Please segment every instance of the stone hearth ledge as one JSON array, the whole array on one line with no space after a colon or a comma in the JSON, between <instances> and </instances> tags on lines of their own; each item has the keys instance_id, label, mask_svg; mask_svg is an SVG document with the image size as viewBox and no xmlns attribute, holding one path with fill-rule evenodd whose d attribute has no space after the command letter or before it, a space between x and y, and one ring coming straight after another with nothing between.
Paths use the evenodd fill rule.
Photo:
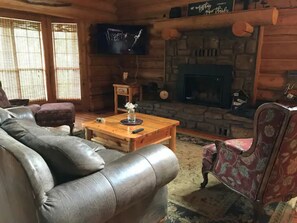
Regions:
<instances>
[{"instance_id":1,"label":"stone hearth ledge","mask_svg":"<svg viewBox=\"0 0 297 223\"><path fill-rule=\"evenodd\" d=\"M188 104L177 102L148 101L147 101L137 101L138 106L137 111L141 113L150 114L167 118L175 119L180 121L180 127L185 128L202 131L212 134L234 138L245 138L252 137L253 131L253 120L247 118L234 115L229 113L232 110L228 109L223 109L214 107L210 107L198 105Z\"/></svg>"}]
</instances>

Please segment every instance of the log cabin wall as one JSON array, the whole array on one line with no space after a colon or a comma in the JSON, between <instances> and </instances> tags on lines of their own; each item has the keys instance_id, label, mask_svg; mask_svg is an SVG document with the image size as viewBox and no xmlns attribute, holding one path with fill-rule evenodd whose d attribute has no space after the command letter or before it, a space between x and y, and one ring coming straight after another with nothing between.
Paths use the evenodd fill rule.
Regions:
<instances>
[{"instance_id":1,"label":"log cabin wall","mask_svg":"<svg viewBox=\"0 0 297 223\"><path fill-rule=\"evenodd\" d=\"M105 55L94 53L92 49L91 37L90 35L91 31L90 30L93 23L86 25L85 33L87 34L87 56L88 72L87 70L88 75L86 87L89 95L88 99L89 101L89 111L95 111L109 109L113 106L113 84L115 79L115 75L119 75L120 71L119 60L119 56L113 55Z\"/></svg>"},{"instance_id":2,"label":"log cabin wall","mask_svg":"<svg viewBox=\"0 0 297 223\"><path fill-rule=\"evenodd\" d=\"M287 84L295 84L296 86L297 81L296 77L288 75L288 72L297 70L297 9L280 9L280 13L278 23L274 26L268 26L264 28L263 44L260 65L260 71L257 84L257 100L263 101L269 101L282 100L284 91ZM283 2L283 7L287 7L289 5Z\"/></svg>"},{"instance_id":3,"label":"log cabin wall","mask_svg":"<svg viewBox=\"0 0 297 223\"><path fill-rule=\"evenodd\" d=\"M131 82L135 81L143 86L144 94L144 99L148 99L151 97L146 93L146 89L154 82L160 89L163 86L165 79L164 80L165 74L164 66L165 46L165 41L160 38L161 37L150 36L148 46L149 44L147 55L142 55L134 56L136 55L120 56L119 62L121 69L120 73L124 72L128 72Z\"/></svg>"},{"instance_id":4,"label":"log cabin wall","mask_svg":"<svg viewBox=\"0 0 297 223\"><path fill-rule=\"evenodd\" d=\"M0 10L4 9L15 10L19 11L73 19L78 22L80 27L79 34L81 40L80 44L82 51L81 59L82 69L82 104L81 109L88 110L99 110L111 106L113 102L112 95L112 91L113 75L119 75L126 70L130 73L130 77L136 76L140 83L148 84L151 82L157 82L159 87L163 86L165 79L165 43L160 36L152 32L149 45L149 51L148 55L140 56L102 56L91 54L89 48L89 24L102 22L136 24L149 24L151 27L155 20L168 19L170 8L178 6L182 7L184 17L187 4L200 1L198 0L168 0L160 2L159 0L142 1L136 0L100 0L95 1L91 0L62 0L71 5L64 7L58 7L28 4L26 1L12 0L2 0L0 3ZM297 70L296 59L297 12L295 8L297 6L297 2L292 0L267 0L265 5L261 5L261 1L249 5L249 9L275 6L280 9L280 17L277 25L266 27L263 33L263 45L261 57L258 58L257 63L259 68L254 89L254 99L261 100L274 101L281 97L289 78L286 72ZM236 1L235 10L242 10L242 1Z\"/></svg>"}]
</instances>

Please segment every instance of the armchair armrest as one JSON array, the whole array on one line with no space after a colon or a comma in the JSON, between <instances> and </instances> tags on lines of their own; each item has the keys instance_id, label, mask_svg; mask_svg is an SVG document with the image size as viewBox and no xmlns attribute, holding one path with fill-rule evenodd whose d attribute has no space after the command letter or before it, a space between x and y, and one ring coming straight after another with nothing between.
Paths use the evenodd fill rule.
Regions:
<instances>
[{"instance_id":1,"label":"armchair armrest","mask_svg":"<svg viewBox=\"0 0 297 223\"><path fill-rule=\"evenodd\" d=\"M10 99L9 101L12 106L27 106L29 103L29 99Z\"/></svg>"},{"instance_id":2,"label":"armchair armrest","mask_svg":"<svg viewBox=\"0 0 297 223\"><path fill-rule=\"evenodd\" d=\"M177 159L173 152L163 145L152 145L135 152L126 155L112 162L102 170L86 177L75 180L55 187L47 193L48 198L46 202L41 206L40 211L41 219L45 219L49 223L57 223L68 222L77 223L86 222L91 223L100 222L104 222L113 216L137 202L141 202L146 197L152 195L159 189L176 177L179 167Z\"/></svg>"},{"instance_id":3,"label":"armchair armrest","mask_svg":"<svg viewBox=\"0 0 297 223\"><path fill-rule=\"evenodd\" d=\"M252 145L253 139L251 138L243 138L241 139L234 139L223 141L216 140L215 142L218 152L223 148L229 151L238 155L242 154L250 149L251 145Z\"/></svg>"}]
</instances>

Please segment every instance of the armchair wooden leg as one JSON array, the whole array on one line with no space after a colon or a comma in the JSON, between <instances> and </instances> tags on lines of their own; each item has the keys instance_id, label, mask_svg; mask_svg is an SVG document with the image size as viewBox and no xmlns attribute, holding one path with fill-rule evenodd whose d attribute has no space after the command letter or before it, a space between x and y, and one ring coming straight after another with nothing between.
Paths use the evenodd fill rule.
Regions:
<instances>
[{"instance_id":1,"label":"armchair wooden leg","mask_svg":"<svg viewBox=\"0 0 297 223\"><path fill-rule=\"evenodd\" d=\"M200 185L201 188L205 188L205 187L208 183L208 172L203 172L205 173L202 173L204 181L203 179L203 181Z\"/></svg>"},{"instance_id":2,"label":"armchair wooden leg","mask_svg":"<svg viewBox=\"0 0 297 223\"><path fill-rule=\"evenodd\" d=\"M253 202L254 214L254 222L257 223L261 223L265 221L266 212L265 211L263 207L260 203L256 202Z\"/></svg>"},{"instance_id":3,"label":"armchair wooden leg","mask_svg":"<svg viewBox=\"0 0 297 223\"><path fill-rule=\"evenodd\" d=\"M165 217L161 219L158 223L164 223L166 219L166 217Z\"/></svg>"}]
</instances>

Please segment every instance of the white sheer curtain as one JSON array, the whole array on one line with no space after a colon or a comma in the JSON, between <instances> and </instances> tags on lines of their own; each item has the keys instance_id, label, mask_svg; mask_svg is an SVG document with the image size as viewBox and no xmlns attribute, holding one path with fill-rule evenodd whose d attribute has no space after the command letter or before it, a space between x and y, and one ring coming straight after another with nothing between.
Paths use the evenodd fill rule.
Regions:
<instances>
[{"instance_id":1,"label":"white sheer curtain","mask_svg":"<svg viewBox=\"0 0 297 223\"><path fill-rule=\"evenodd\" d=\"M45 70L43 46L41 30L41 23L33 21L12 19L8 18L0 17L0 80L2 83L3 88L6 92L8 98L28 98L32 101L37 100L47 100L45 77Z\"/></svg>"},{"instance_id":2,"label":"white sheer curtain","mask_svg":"<svg viewBox=\"0 0 297 223\"><path fill-rule=\"evenodd\" d=\"M78 38L77 31L77 25L70 23L52 23L53 42L54 56L55 73L56 87L56 95L57 99L69 100L70 99L81 99L80 75L79 56Z\"/></svg>"}]
</instances>

